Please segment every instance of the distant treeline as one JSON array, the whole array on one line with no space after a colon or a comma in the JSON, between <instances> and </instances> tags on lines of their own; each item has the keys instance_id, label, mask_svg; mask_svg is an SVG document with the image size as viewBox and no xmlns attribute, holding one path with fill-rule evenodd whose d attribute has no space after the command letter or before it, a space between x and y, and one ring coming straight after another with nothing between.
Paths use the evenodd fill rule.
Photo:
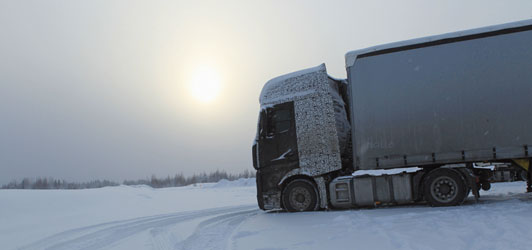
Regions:
<instances>
[{"instance_id":1,"label":"distant treeline","mask_svg":"<svg viewBox=\"0 0 532 250\"><path fill-rule=\"evenodd\" d=\"M196 174L186 177L181 173L177 174L173 177L159 178L154 175L150 178L135 180L127 180L123 181L122 185L147 185L154 188L175 187L185 186L198 183L204 183L217 182L223 179L232 180L236 180L242 178L250 178L255 177L255 173L251 171L246 170L238 174L231 174L224 171L217 170L208 174L206 173ZM6 185L2 185L0 189L78 189L99 188L109 186L117 186L121 183L105 180L98 180L87 182L78 183L76 182L69 182L52 178L37 178L35 179L25 178L20 181L12 181Z\"/></svg>"},{"instance_id":2,"label":"distant treeline","mask_svg":"<svg viewBox=\"0 0 532 250\"><path fill-rule=\"evenodd\" d=\"M15 181L12 181L6 185L2 185L1 189L76 189L99 188L109 186L117 186L120 184L115 182L106 180L98 180L87 182L80 183L72 182L68 182L64 180L60 180L52 178L42 178L40 177L35 179L25 178L19 182Z\"/></svg>"},{"instance_id":3,"label":"distant treeline","mask_svg":"<svg viewBox=\"0 0 532 250\"><path fill-rule=\"evenodd\" d=\"M208 174L206 173L196 174L192 176L186 177L182 174L177 174L173 177L168 176L165 178L158 178L152 175L151 179L139 180L127 180L122 183L125 185L147 185L155 188L172 187L176 187L189 185L199 183L206 183L217 182L223 179L232 180L236 180L242 178L250 178L255 177L255 173L248 170L246 170L238 174L230 174L224 171L217 170Z\"/></svg>"}]
</instances>

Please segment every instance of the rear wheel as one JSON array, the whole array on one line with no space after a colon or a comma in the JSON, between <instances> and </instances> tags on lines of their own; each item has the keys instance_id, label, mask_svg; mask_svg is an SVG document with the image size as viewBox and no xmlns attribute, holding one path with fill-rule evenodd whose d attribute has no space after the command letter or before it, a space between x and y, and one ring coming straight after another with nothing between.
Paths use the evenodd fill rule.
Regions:
<instances>
[{"instance_id":1,"label":"rear wheel","mask_svg":"<svg viewBox=\"0 0 532 250\"><path fill-rule=\"evenodd\" d=\"M317 191L314 184L308 180L302 179L297 179L290 182L284 189L282 197L283 203L286 210L290 212L305 211L312 211L317 209L318 203L318 198Z\"/></svg>"},{"instance_id":2,"label":"rear wheel","mask_svg":"<svg viewBox=\"0 0 532 250\"><path fill-rule=\"evenodd\" d=\"M458 171L447 168L439 168L428 173L424 182L424 196L426 201L433 206L453 206L461 204L467 196L468 188L466 181Z\"/></svg>"}]
</instances>

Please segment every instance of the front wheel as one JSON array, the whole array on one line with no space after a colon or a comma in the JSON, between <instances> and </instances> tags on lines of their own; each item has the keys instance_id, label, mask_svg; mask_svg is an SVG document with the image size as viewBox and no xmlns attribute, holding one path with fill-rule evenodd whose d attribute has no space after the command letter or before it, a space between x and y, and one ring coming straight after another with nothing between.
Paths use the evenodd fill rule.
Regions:
<instances>
[{"instance_id":1,"label":"front wheel","mask_svg":"<svg viewBox=\"0 0 532 250\"><path fill-rule=\"evenodd\" d=\"M453 206L461 204L466 198L468 191L468 187L465 180L458 171L448 168L440 168L429 172L424 181L424 193L425 199L431 206Z\"/></svg>"},{"instance_id":2,"label":"front wheel","mask_svg":"<svg viewBox=\"0 0 532 250\"><path fill-rule=\"evenodd\" d=\"M286 210L290 212L307 211L312 211L317 209L318 205L318 198L317 191L314 184L308 180L302 179L297 179L290 182L284 189L282 197L283 203Z\"/></svg>"}]
</instances>

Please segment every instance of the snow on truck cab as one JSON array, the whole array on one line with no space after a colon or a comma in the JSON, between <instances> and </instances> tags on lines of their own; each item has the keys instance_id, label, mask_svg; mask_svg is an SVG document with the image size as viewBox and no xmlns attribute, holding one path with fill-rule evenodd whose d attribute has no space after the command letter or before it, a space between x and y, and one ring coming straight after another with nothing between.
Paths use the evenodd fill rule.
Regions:
<instances>
[{"instance_id":1,"label":"snow on truck cab","mask_svg":"<svg viewBox=\"0 0 532 250\"><path fill-rule=\"evenodd\" d=\"M488 189L495 176L493 169L475 167L477 163L502 164L519 169L526 174L528 191L532 191L530 179L530 147L532 140L532 20L517 22L373 47L346 53L347 80L338 80L327 75L325 64L275 78L266 83L260 95L261 108L255 142L252 149L254 167L257 171L257 198L259 207L264 210L283 209L290 211L308 211L327 208L350 208L411 203L424 201L433 206L461 205L471 191L479 199L479 188ZM383 170L385 174L374 173Z\"/></svg>"}]
</instances>

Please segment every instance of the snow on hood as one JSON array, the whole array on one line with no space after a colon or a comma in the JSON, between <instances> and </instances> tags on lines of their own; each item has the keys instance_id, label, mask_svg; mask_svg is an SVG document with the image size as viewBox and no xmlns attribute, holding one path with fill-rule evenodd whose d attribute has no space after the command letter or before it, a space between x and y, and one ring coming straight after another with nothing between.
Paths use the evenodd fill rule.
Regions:
<instances>
[{"instance_id":1,"label":"snow on hood","mask_svg":"<svg viewBox=\"0 0 532 250\"><path fill-rule=\"evenodd\" d=\"M403 41L385 44L348 52L345 57L346 68L353 66L356 59L359 55L382 50L393 48L424 43L453 38L470 35L472 35L501 30L515 28L519 27L524 26L532 25L532 19L531 19L503 24L484 27L474 29L466 30L455 32L432 36L425 37Z\"/></svg>"}]
</instances>

